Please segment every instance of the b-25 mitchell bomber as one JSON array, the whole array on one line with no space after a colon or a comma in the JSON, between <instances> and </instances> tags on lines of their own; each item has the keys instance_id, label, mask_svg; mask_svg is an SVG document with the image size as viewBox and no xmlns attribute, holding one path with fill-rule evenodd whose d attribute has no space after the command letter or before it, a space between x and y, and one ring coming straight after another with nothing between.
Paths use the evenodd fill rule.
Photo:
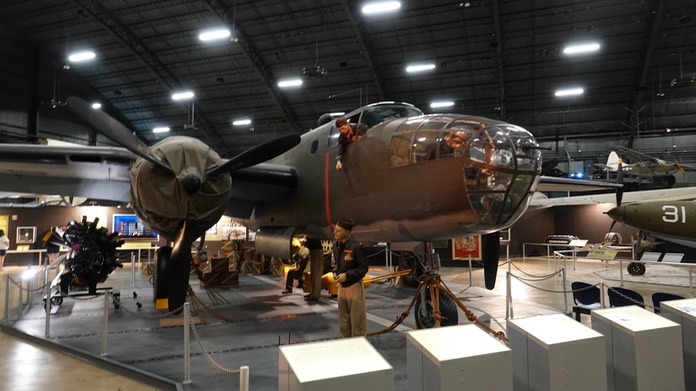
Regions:
<instances>
[{"instance_id":1,"label":"b-25 mitchell bomber","mask_svg":"<svg viewBox=\"0 0 696 391\"><path fill-rule=\"evenodd\" d=\"M376 242L429 241L469 235L484 234L483 249L486 285L490 290L494 287L499 255L499 230L509 227L525 212L535 191L562 191L604 189L619 186L605 183L540 176L541 156L538 145L531 133L518 126L487 118L455 114L424 114L412 104L385 102L367 105L345 115L356 129L367 129L363 136L346 147L342 171L335 168L339 133L332 119L301 136L290 135L259 145L228 160L221 158L205 143L191 137L173 136L149 147L106 113L92 109L83 101L71 97L67 104L94 127L125 147L64 147L36 145L0 145L0 181L4 190L130 201L138 216L151 228L172 243L171 256L160 258L157 268L167 279L155 285L165 285L170 310L178 309L185 302L189 275L191 243L200 236L224 214L241 219L250 227L257 228L256 249L258 253L289 259L291 238L302 233L315 238L332 238L333 222L342 216L356 220L353 235L360 241Z\"/></svg>"}]
</instances>

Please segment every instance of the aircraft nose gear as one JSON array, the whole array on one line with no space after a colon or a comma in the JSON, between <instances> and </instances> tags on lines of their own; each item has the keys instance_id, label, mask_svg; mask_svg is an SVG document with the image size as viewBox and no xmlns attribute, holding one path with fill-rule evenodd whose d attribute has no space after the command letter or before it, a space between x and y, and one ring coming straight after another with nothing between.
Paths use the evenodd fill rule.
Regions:
<instances>
[{"instance_id":1,"label":"aircraft nose gear","mask_svg":"<svg viewBox=\"0 0 696 391\"><path fill-rule=\"evenodd\" d=\"M646 269L645 265L643 263L635 262L631 262L627 267L627 271L632 275L642 275L645 273Z\"/></svg>"}]
</instances>

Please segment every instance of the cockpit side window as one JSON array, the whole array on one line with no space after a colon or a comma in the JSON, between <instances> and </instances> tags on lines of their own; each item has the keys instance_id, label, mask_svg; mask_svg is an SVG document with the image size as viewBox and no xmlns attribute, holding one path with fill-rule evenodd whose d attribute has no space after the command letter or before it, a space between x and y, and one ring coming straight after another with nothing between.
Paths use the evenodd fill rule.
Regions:
<instances>
[{"instance_id":1,"label":"cockpit side window","mask_svg":"<svg viewBox=\"0 0 696 391\"><path fill-rule=\"evenodd\" d=\"M340 133L334 122L331 126L329 133L328 143L327 147L330 147L335 146L338 144L338 140Z\"/></svg>"},{"instance_id":2,"label":"cockpit side window","mask_svg":"<svg viewBox=\"0 0 696 391\"><path fill-rule=\"evenodd\" d=\"M407 165L411 162L409 160L410 154L410 148L414 134L414 132L409 132L407 133L395 134L392 138L390 148L390 158L392 166L396 167L401 166Z\"/></svg>"}]
</instances>

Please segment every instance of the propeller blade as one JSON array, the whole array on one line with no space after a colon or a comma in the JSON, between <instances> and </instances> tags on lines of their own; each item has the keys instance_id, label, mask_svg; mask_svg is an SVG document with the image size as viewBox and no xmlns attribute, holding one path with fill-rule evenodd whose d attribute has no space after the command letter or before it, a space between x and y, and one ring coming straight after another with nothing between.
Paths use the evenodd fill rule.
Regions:
<instances>
[{"instance_id":1,"label":"propeller blade","mask_svg":"<svg viewBox=\"0 0 696 391\"><path fill-rule=\"evenodd\" d=\"M622 159L619 159L617 169L617 183L621 185L623 185L623 171ZM623 194L623 186L621 188L617 189L616 194L616 205L619 206L621 205Z\"/></svg>"},{"instance_id":2,"label":"propeller blade","mask_svg":"<svg viewBox=\"0 0 696 391\"><path fill-rule=\"evenodd\" d=\"M500 232L493 232L495 233L487 234L482 236L482 257L484 264L484 275L485 285L487 289L491 290L495 288L500 252Z\"/></svg>"},{"instance_id":3,"label":"propeller blade","mask_svg":"<svg viewBox=\"0 0 696 391\"><path fill-rule=\"evenodd\" d=\"M686 175L686 174L685 170L681 164L675 162L675 165L679 172L681 172L685 177Z\"/></svg>"},{"instance_id":4,"label":"propeller blade","mask_svg":"<svg viewBox=\"0 0 696 391\"><path fill-rule=\"evenodd\" d=\"M608 232L613 232L614 225L616 224L616 220L613 220L610 226L610 228Z\"/></svg>"},{"instance_id":5,"label":"propeller blade","mask_svg":"<svg viewBox=\"0 0 696 391\"><path fill-rule=\"evenodd\" d=\"M191 246L194 239L188 221L185 221L175 239L170 258L168 262L166 274L168 303L169 312L179 309L185 303L189 282L190 266L192 261Z\"/></svg>"},{"instance_id":6,"label":"propeller blade","mask_svg":"<svg viewBox=\"0 0 696 391\"><path fill-rule=\"evenodd\" d=\"M75 97L71 97L67 99L67 106L75 113L88 123L112 140L138 156L145 159L170 173L173 173L172 168L158 156L152 153L149 147L120 122L99 109L93 109L90 104L79 98Z\"/></svg>"},{"instance_id":7,"label":"propeller blade","mask_svg":"<svg viewBox=\"0 0 696 391\"><path fill-rule=\"evenodd\" d=\"M290 134L260 144L246 150L230 159L221 165L212 168L206 171L206 176L214 176L224 172L229 172L254 165L266 161L287 151L299 144L301 137L296 134Z\"/></svg>"}]
</instances>

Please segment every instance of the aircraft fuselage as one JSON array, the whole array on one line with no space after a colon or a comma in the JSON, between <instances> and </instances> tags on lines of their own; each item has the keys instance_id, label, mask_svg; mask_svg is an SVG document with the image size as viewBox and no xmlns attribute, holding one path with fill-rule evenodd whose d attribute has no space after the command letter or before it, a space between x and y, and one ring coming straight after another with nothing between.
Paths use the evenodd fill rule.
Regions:
<instances>
[{"instance_id":1,"label":"aircraft fuselage","mask_svg":"<svg viewBox=\"0 0 696 391\"><path fill-rule=\"evenodd\" d=\"M312 235L330 238L334 220L346 216L357 221L352 234L360 240L389 242L446 239L462 235L488 233L510 226L525 211L540 174L540 155L532 135L520 127L480 117L446 114L400 118L380 123L369 128L364 136L346 147L342 170L336 170L337 132L332 122L303 135L300 145L268 163L293 166L297 170L298 182L295 191L280 200L259 204L247 224L253 227L270 226L293 226ZM455 132L463 141L455 148L445 146L446 138Z\"/></svg>"},{"instance_id":2,"label":"aircraft fuselage","mask_svg":"<svg viewBox=\"0 0 696 391\"><path fill-rule=\"evenodd\" d=\"M688 201L654 201L618 206L606 212L612 219L623 222L659 238L687 246L696 248L696 209L696 203Z\"/></svg>"}]
</instances>

